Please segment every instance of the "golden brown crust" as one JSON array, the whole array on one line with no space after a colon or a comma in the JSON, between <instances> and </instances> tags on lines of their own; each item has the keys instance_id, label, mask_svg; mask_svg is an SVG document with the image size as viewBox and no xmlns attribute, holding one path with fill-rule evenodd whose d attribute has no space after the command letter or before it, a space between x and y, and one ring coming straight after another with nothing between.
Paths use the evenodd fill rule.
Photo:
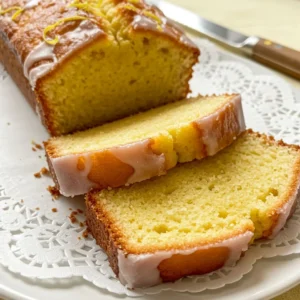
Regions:
<instances>
[{"instance_id":1,"label":"golden brown crust","mask_svg":"<svg viewBox=\"0 0 300 300\"><path fill-rule=\"evenodd\" d=\"M275 145L287 147L294 150L299 151L300 149L300 145L290 144L285 143L283 140L275 140L275 138L273 136L264 134L262 133L256 132L251 129L247 129L243 134L250 134L259 138L261 138L265 141L264 142L270 145Z\"/></svg>"},{"instance_id":2,"label":"golden brown crust","mask_svg":"<svg viewBox=\"0 0 300 300\"><path fill-rule=\"evenodd\" d=\"M35 111L40 115L42 124L47 128L46 124L46 120L43 115L42 109L40 103L36 101L37 97L36 92L32 90L31 86L27 78L25 77L23 69L23 65L16 54L14 50L11 46L9 42L5 33L1 31L1 26L0 28L0 61L3 65L21 91L25 98Z\"/></svg>"},{"instance_id":3,"label":"golden brown crust","mask_svg":"<svg viewBox=\"0 0 300 300\"><path fill-rule=\"evenodd\" d=\"M32 90L28 81L25 77L23 73L23 67L20 61L16 59L16 56L12 49L9 45L5 37L4 33L0 31L0 61L4 66L7 71L12 77L16 84L20 89L23 94L33 108L35 109L36 105L35 98L35 94Z\"/></svg>"},{"instance_id":4,"label":"golden brown crust","mask_svg":"<svg viewBox=\"0 0 300 300\"><path fill-rule=\"evenodd\" d=\"M58 180L51 160L48 151L46 151L47 147L47 142L44 142L44 146L46 155L46 159L48 164L50 173L53 180L57 189L60 190L60 188Z\"/></svg>"},{"instance_id":5,"label":"golden brown crust","mask_svg":"<svg viewBox=\"0 0 300 300\"><path fill-rule=\"evenodd\" d=\"M57 152L55 147L53 146L52 141L53 141L57 138L53 137L52 138L48 140L43 142L44 148L46 151L46 155L50 156L48 157L51 158L57 157L59 156Z\"/></svg>"},{"instance_id":6,"label":"golden brown crust","mask_svg":"<svg viewBox=\"0 0 300 300\"><path fill-rule=\"evenodd\" d=\"M110 226L114 226L114 224L110 222L110 220L106 218L105 214L102 214L100 210L95 209L95 200L88 194L86 197L86 207L87 205L86 214L86 219L87 225L92 234L100 246L106 253L108 257L109 262L115 274L119 275L118 258L118 249L119 247L115 244L114 235L111 234Z\"/></svg>"}]
</instances>

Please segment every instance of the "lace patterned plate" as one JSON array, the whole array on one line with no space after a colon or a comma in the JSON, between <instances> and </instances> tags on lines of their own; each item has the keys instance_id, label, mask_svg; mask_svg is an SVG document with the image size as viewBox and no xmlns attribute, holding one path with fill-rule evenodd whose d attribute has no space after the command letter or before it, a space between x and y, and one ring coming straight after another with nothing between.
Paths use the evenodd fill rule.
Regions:
<instances>
[{"instance_id":1,"label":"lace patterned plate","mask_svg":"<svg viewBox=\"0 0 300 300\"><path fill-rule=\"evenodd\" d=\"M46 165L43 150L32 151L32 141L40 143L47 138L47 134L17 88L1 66L0 67L0 190L0 263L13 272L29 278L42 279L60 279L80 276L100 288L116 294L134 297L149 294L156 294L168 290L195 293L210 289L218 289L228 284L236 282L252 270L254 263L262 257L272 257L300 253L300 207L298 207L293 217L274 240L256 243L249 249L235 267L222 269L207 275L184 278L176 282L145 289L130 291L119 283L108 264L106 255L95 243L91 237L83 238L84 229L83 225L84 217L82 213L76 214L77 222L71 223L69 216L72 210L84 210L83 198L53 200L46 188L53 183L49 177L36 178L32 175ZM291 143L300 143L300 103L296 100L290 87L282 80L274 76L257 75L246 65L231 59L214 45L206 40L197 39L196 42L202 50L201 62L195 68L195 75L191 82L192 94L205 94L238 92L242 94L247 126L259 131L267 133Z\"/></svg>"}]
</instances>

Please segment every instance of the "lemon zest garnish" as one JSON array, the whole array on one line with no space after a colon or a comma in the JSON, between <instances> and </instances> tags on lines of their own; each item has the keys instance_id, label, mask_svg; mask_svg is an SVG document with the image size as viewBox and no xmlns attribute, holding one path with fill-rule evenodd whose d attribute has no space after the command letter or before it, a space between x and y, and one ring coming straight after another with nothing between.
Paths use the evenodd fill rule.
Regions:
<instances>
[{"instance_id":1,"label":"lemon zest garnish","mask_svg":"<svg viewBox=\"0 0 300 300\"><path fill-rule=\"evenodd\" d=\"M12 16L11 18L13 21L25 10L23 8L19 8Z\"/></svg>"},{"instance_id":2,"label":"lemon zest garnish","mask_svg":"<svg viewBox=\"0 0 300 300\"><path fill-rule=\"evenodd\" d=\"M43 38L45 42L51 45L56 45L59 41L59 37L56 35L54 39L51 40L47 38L47 34L51 31L55 29L57 27L67 22L81 20L87 20L88 18L81 16L72 16L74 17L70 17L64 18L59 20L53 24L46 27L43 32Z\"/></svg>"},{"instance_id":3,"label":"lemon zest garnish","mask_svg":"<svg viewBox=\"0 0 300 300\"><path fill-rule=\"evenodd\" d=\"M13 20L24 10L21 7L17 6L12 6L5 10L2 10L1 6L0 9L0 15L3 15L15 10L17 11L13 14L12 19Z\"/></svg>"},{"instance_id":4,"label":"lemon zest garnish","mask_svg":"<svg viewBox=\"0 0 300 300\"><path fill-rule=\"evenodd\" d=\"M100 6L102 2L103 1L98 1L98 4L95 6L87 2L79 2L78 0L74 0L73 3L69 4L68 7L75 7L78 9L88 12L92 13L95 15L100 17L104 17L103 13L100 10Z\"/></svg>"},{"instance_id":5,"label":"lemon zest garnish","mask_svg":"<svg viewBox=\"0 0 300 300\"><path fill-rule=\"evenodd\" d=\"M127 0L129 3L138 4L140 3L140 0Z\"/></svg>"},{"instance_id":6,"label":"lemon zest garnish","mask_svg":"<svg viewBox=\"0 0 300 300\"><path fill-rule=\"evenodd\" d=\"M162 24L162 20L156 15L153 13L149 11L143 11L143 13L144 15L149 17L156 21L157 23Z\"/></svg>"},{"instance_id":7,"label":"lemon zest garnish","mask_svg":"<svg viewBox=\"0 0 300 300\"><path fill-rule=\"evenodd\" d=\"M124 5L124 8L128 10L135 11L133 12L139 13L140 11L138 8L133 5L129 3L128 3Z\"/></svg>"},{"instance_id":8,"label":"lemon zest garnish","mask_svg":"<svg viewBox=\"0 0 300 300\"><path fill-rule=\"evenodd\" d=\"M158 30L163 31L163 30L162 26L161 26L163 22L162 21L158 16L153 13L149 11L143 11L143 14L148 17L156 21L157 22L157 26Z\"/></svg>"},{"instance_id":9,"label":"lemon zest garnish","mask_svg":"<svg viewBox=\"0 0 300 300\"><path fill-rule=\"evenodd\" d=\"M136 7L133 5L129 3L128 3L124 5L125 8L129 10L133 11L137 13L141 13L141 14L154 20L157 24L157 28L159 31L163 31L162 25L163 23L161 19L156 15L150 11L145 10L141 10ZM133 0L134 1L136 0Z\"/></svg>"}]
</instances>

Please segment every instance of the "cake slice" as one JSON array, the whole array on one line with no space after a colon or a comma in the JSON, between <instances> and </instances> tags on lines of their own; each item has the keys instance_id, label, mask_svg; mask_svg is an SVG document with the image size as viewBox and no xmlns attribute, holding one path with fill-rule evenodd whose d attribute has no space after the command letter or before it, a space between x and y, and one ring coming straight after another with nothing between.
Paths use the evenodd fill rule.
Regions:
<instances>
[{"instance_id":1,"label":"cake slice","mask_svg":"<svg viewBox=\"0 0 300 300\"><path fill-rule=\"evenodd\" d=\"M287 145L282 142L276 142L273 138L248 131L240 136L233 144L212 157L180 165L169 171L167 175L125 187L112 190L92 191L86 197L87 212L87 223L98 244L106 251L112 268L122 283L130 288L152 286L163 282L174 281L184 276L207 273L225 266L233 265L253 241L260 238L273 238L283 226L295 208L297 192L300 184L300 147Z\"/></svg>"},{"instance_id":2,"label":"cake slice","mask_svg":"<svg viewBox=\"0 0 300 300\"><path fill-rule=\"evenodd\" d=\"M64 196L72 196L83 194L94 188L100 189L110 187L116 187L141 181L156 176L165 174L167 170L172 168L179 162L185 162L213 155L231 143L245 128L240 95L224 95L223 96L199 97L170 104L89 130L69 135L50 139L45 145L49 166L57 187Z\"/></svg>"},{"instance_id":3,"label":"cake slice","mask_svg":"<svg viewBox=\"0 0 300 300\"><path fill-rule=\"evenodd\" d=\"M26 97L35 108L50 134L56 136L96 126L168 103L185 98L189 92L189 81L193 72L192 67L198 61L199 49L181 30L166 18L160 10L147 4L142 0L26 0L16 0L12 1L1 1L0 14L0 60L13 78Z\"/></svg>"}]
</instances>

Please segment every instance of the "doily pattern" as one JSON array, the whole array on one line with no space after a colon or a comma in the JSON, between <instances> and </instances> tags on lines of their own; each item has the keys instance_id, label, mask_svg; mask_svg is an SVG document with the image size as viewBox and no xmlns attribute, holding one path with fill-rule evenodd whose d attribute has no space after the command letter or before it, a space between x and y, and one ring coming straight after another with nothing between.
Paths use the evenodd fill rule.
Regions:
<instances>
[{"instance_id":1,"label":"doily pattern","mask_svg":"<svg viewBox=\"0 0 300 300\"><path fill-rule=\"evenodd\" d=\"M30 278L47 279L68 278L79 275L99 287L119 295L138 296L146 294L155 294L165 290L196 293L208 289L216 289L237 281L250 271L256 261L261 258L287 255L300 252L300 207L298 206L294 215L274 240L254 243L235 267L227 267L207 275L187 277L176 282L145 289L130 291L120 284L108 264L107 257L91 237L84 237L84 202L82 197L71 199L61 198L54 201L46 188L54 182L48 177L36 178L32 175L47 164L42 151L32 151L31 139L38 142L47 139L47 134L24 100L22 96L0 64L0 143L0 262L11 271ZM205 40L195 40L202 52L201 61L195 68L195 73L191 83L192 95L201 94L242 93L242 97L247 126L257 131L269 133L290 143L300 143L300 101L297 102L289 86L277 77L257 75L245 65L230 59L213 44ZM74 224L68 216L72 212L76 219Z\"/></svg>"}]
</instances>

